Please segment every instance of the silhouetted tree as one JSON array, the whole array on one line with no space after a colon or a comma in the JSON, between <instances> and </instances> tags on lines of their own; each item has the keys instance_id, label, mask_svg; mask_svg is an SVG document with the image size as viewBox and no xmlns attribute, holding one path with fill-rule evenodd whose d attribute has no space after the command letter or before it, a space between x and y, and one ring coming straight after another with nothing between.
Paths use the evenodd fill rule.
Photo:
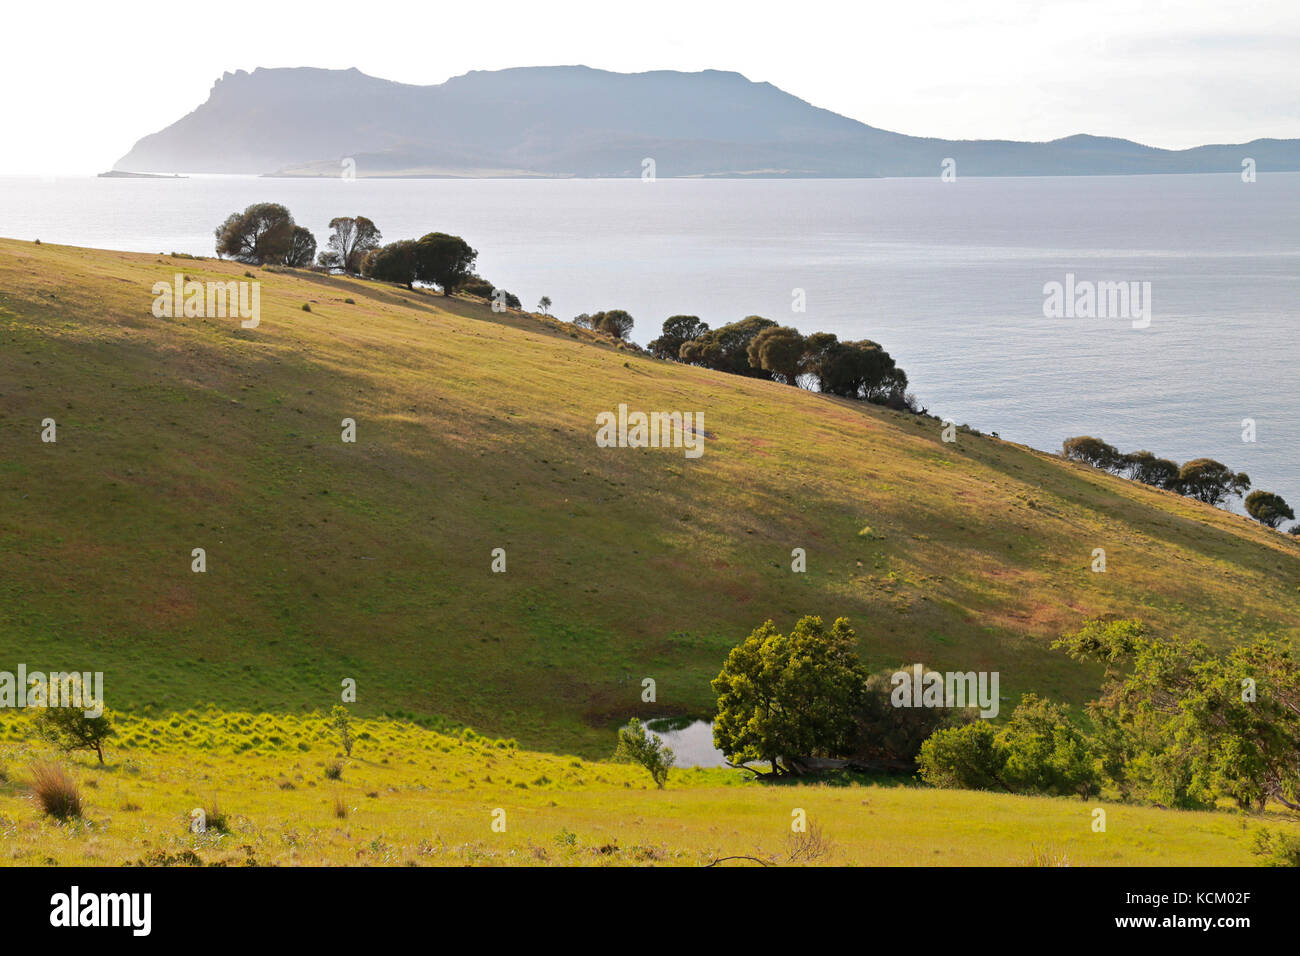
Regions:
<instances>
[{"instance_id":1,"label":"silhouetted tree","mask_svg":"<svg viewBox=\"0 0 1300 956\"><path fill-rule=\"evenodd\" d=\"M291 230L290 241L284 260L284 264L293 267L306 267L311 265L315 257L317 245L314 235L304 227L296 225Z\"/></svg>"},{"instance_id":2,"label":"silhouetted tree","mask_svg":"<svg viewBox=\"0 0 1300 956\"><path fill-rule=\"evenodd\" d=\"M591 328L617 339L625 339L632 329L634 325L633 317L625 310L617 309L595 313L591 317Z\"/></svg>"},{"instance_id":3,"label":"silhouetted tree","mask_svg":"<svg viewBox=\"0 0 1300 956\"><path fill-rule=\"evenodd\" d=\"M259 203L248 206L243 212L232 213L215 231L217 255L250 264L284 263L290 251L294 237L294 222L287 208L277 203Z\"/></svg>"},{"instance_id":4,"label":"silhouetted tree","mask_svg":"<svg viewBox=\"0 0 1300 956\"><path fill-rule=\"evenodd\" d=\"M748 355L749 343L764 329L777 326L774 321L756 315L706 332L682 345L679 351L679 359L686 363L735 374L758 378L771 378L771 373L750 363Z\"/></svg>"},{"instance_id":5,"label":"silhouetted tree","mask_svg":"<svg viewBox=\"0 0 1300 956\"><path fill-rule=\"evenodd\" d=\"M792 327L775 326L761 330L750 342L747 348L749 364L778 375L787 385L796 386L805 351L804 336Z\"/></svg>"},{"instance_id":6,"label":"silhouetted tree","mask_svg":"<svg viewBox=\"0 0 1300 956\"><path fill-rule=\"evenodd\" d=\"M416 243L416 279L436 284L446 296L453 293L471 273L478 254L462 238L442 233L428 233Z\"/></svg>"},{"instance_id":7,"label":"silhouetted tree","mask_svg":"<svg viewBox=\"0 0 1300 956\"><path fill-rule=\"evenodd\" d=\"M1216 506L1228 498L1242 494L1250 488L1250 477L1244 473L1232 473L1228 467L1217 461L1207 458L1199 458L1184 464L1179 471L1178 488L1183 494Z\"/></svg>"},{"instance_id":8,"label":"silhouetted tree","mask_svg":"<svg viewBox=\"0 0 1300 956\"><path fill-rule=\"evenodd\" d=\"M683 344L708 332L710 327L694 315L674 315L664 321L661 336L651 341L648 345L651 354L657 358L676 361L680 360L680 351Z\"/></svg>"},{"instance_id":9,"label":"silhouetted tree","mask_svg":"<svg viewBox=\"0 0 1300 956\"><path fill-rule=\"evenodd\" d=\"M324 260L327 255L333 254L333 267L342 268L346 273L360 274L362 263L369 252L379 247L382 235L373 222L364 216L351 217L337 217L328 222L332 233L327 241L328 253L322 253L321 265L328 265Z\"/></svg>"},{"instance_id":10,"label":"silhouetted tree","mask_svg":"<svg viewBox=\"0 0 1300 956\"><path fill-rule=\"evenodd\" d=\"M362 269L364 275L377 280L401 283L411 288L418 276L416 252L416 242L412 240L400 240L371 251L364 259Z\"/></svg>"},{"instance_id":11,"label":"silhouetted tree","mask_svg":"<svg viewBox=\"0 0 1300 956\"><path fill-rule=\"evenodd\" d=\"M1251 491L1245 500L1245 510L1249 515L1268 527L1276 529L1283 520L1294 520L1295 516L1292 509L1281 496L1271 492L1261 490Z\"/></svg>"},{"instance_id":12,"label":"silhouetted tree","mask_svg":"<svg viewBox=\"0 0 1300 956\"><path fill-rule=\"evenodd\" d=\"M1116 447L1092 436L1079 436L1065 440L1063 444L1063 453L1066 458L1088 464L1094 467L1109 471L1121 468L1124 463L1124 458Z\"/></svg>"}]
</instances>

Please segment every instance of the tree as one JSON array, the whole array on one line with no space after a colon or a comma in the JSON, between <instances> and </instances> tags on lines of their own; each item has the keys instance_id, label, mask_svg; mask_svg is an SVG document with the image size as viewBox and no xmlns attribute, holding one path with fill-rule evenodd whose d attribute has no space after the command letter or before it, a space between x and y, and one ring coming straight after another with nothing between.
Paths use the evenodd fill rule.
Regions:
<instances>
[{"instance_id":1,"label":"tree","mask_svg":"<svg viewBox=\"0 0 1300 956\"><path fill-rule=\"evenodd\" d=\"M372 221L362 215L353 217L337 217L329 221L331 234L326 244L333 256L338 268L349 274L359 274L364 260L369 253L380 246L382 234Z\"/></svg>"},{"instance_id":2,"label":"tree","mask_svg":"<svg viewBox=\"0 0 1300 956\"><path fill-rule=\"evenodd\" d=\"M415 252L416 266L416 278L422 281L435 283L446 296L454 293L462 282L471 274L478 253L461 238L443 233L429 233L417 240Z\"/></svg>"},{"instance_id":3,"label":"tree","mask_svg":"<svg viewBox=\"0 0 1300 956\"><path fill-rule=\"evenodd\" d=\"M1081 436L1067 439L1063 444L1063 455L1068 459L1079 461L1100 469L1108 471L1119 469L1123 465L1124 457L1116 447L1092 436Z\"/></svg>"},{"instance_id":4,"label":"tree","mask_svg":"<svg viewBox=\"0 0 1300 956\"><path fill-rule=\"evenodd\" d=\"M1149 451L1142 450L1123 455L1121 463L1116 467L1123 471L1129 478L1151 486L1171 490L1176 488L1180 467L1173 461L1157 457Z\"/></svg>"},{"instance_id":5,"label":"tree","mask_svg":"<svg viewBox=\"0 0 1300 956\"><path fill-rule=\"evenodd\" d=\"M592 329L592 316L586 313L580 313L570 321L575 327L587 329Z\"/></svg>"},{"instance_id":6,"label":"tree","mask_svg":"<svg viewBox=\"0 0 1300 956\"><path fill-rule=\"evenodd\" d=\"M763 330L778 325L774 321L758 316L749 316L744 319L706 332L682 345L679 351L679 359L685 363L755 378L771 378L771 374L762 368L751 365L748 356L749 342Z\"/></svg>"},{"instance_id":7,"label":"tree","mask_svg":"<svg viewBox=\"0 0 1300 956\"><path fill-rule=\"evenodd\" d=\"M275 203L260 203L248 206L242 213L233 213L215 230L217 255L248 264L284 263L293 242L294 221L286 207Z\"/></svg>"},{"instance_id":8,"label":"tree","mask_svg":"<svg viewBox=\"0 0 1300 956\"><path fill-rule=\"evenodd\" d=\"M614 756L615 760L637 763L648 771L659 789L663 789L670 769L675 761L675 756L672 750L664 746L661 737L648 734L637 718L633 718L628 726L620 729L618 735L618 743Z\"/></svg>"},{"instance_id":9,"label":"tree","mask_svg":"<svg viewBox=\"0 0 1300 956\"><path fill-rule=\"evenodd\" d=\"M853 740L850 752L855 765L888 771L913 771L923 743L936 731L960 719L960 713L948 708L922 707L895 707L891 700L893 689L893 669L871 674L865 684L858 709L854 715L855 721Z\"/></svg>"},{"instance_id":10,"label":"tree","mask_svg":"<svg viewBox=\"0 0 1300 956\"><path fill-rule=\"evenodd\" d=\"M938 730L922 745L918 762L923 779L935 786L970 789L1003 789L1011 792L1090 796L1098 790L1100 780L1090 748L1082 733L1071 724L1066 708L1031 694L1024 695L1005 727L998 731L981 718L955 728Z\"/></svg>"},{"instance_id":11,"label":"tree","mask_svg":"<svg viewBox=\"0 0 1300 956\"><path fill-rule=\"evenodd\" d=\"M553 303L549 296L544 295L540 299L537 307L539 312L545 315L549 315L549 311Z\"/></svg>"},{"instance_id":12,"label":"tree","mask_svg":"<svg viewBox=\"0 0 1300 956\"><path fill-rule=\"evenodd\" d=\"M777 374L787 385L796 386L805 351L805 344L803 335L792 327L775 326L763 329L750 340L747 349L747 357L750 365Z\"/></svg>"},{"instance_id":13,"label":"tree","mask_svg":"<svg viewBox=\"0 0 1300 956\"><path fill-rule=\"evenodd\" d=\"M590 316L591 328L596 331L609 335L616 339L624 340L631 331L634 325L634 318L624 310L617 309L606 311L598 312Z\"/></svg>"},{"instance_id":14,"label":"tree","mask_svg":"<svg viewBox=\"0 0 1300 956\"><path fill-rule=\"evenodd\" d=\"M312 233L305 227L294 225L291 230L289 246L284 257L284 264L293 267L306 267L311 265L316 254L317 243Z\"/></svg>"},{"instance_id":15,"label":"tree","mask_svg":"<svg viewBox=\"0 0 1300 956\"><path fill-rule=\"evenodd\" d=\"M653 356L660 359L678 361L680 357L680 351L683 344L708 332L710 327L696 316L690 315L673 315L663 322L661 336L648 343L648 348Z\"/></svg>"},{"instance_id":16,"label":"tree","mask_svg":"<svg viewBox=\"0 0 1300 956\"><path fill-rule=\"evenodd\" d=\"M1077 658L1105 660L1109 664L1101 698L1089 705L1104 769L1124 795L1133 795L1184 809L1209 808L1221 797L1233 798L1241 807L1263 809L1269 798L1300 811L1300 669L1288 649L1270 639L1258 639L1221 655L1213 653L1200 641L1149 638L1139 622L1090 622L1085 627L1092 637L1081 632L1057 642Z\"/></svg>"},{"instance_id":17,"label":"tree","mask_svg":"<svg viewBox=\"0 0 1300 956\"><path fill-rule=\"evenodd\" d=\"M114 732L113 721L110 712L101 708L98 716L88 717L84 708L77 706L46 706L39 709L35 721L35 729L39 736L66 751L91 750L96 753L100 764L104 763L104 745ZM72 700L85 699L74 694Z\"/></svg>"},{"instance_id":18,"label":"tree","mask_svg":"<svg viewBox=\"0 0 1300 956\"><path fill-rule=\"evenodd\" d=\"M415 240L401 240L383 246L370 252L363 261L362 273L375 280L401 283L411 289L418 275Z\"/></svg>"},{"instance_id":19,"label":"tree","mask_svg":"<svg viewBox=\"0 0 1300 956\"><path fill-rule=\"evenodd\" d=\"M832 333L816 333L807 338L807 350L802 369L817 378L819 390L825 393L855 399L883 403L896 395L901 395L906 389L907 377L891 357L879 344L869 340L848 341L840 342Z\"/></svg>"},{"instance_id":20,"label":"tree","mask_svg":"<svg viewBox=\"0 0 1300 956\"><path fill-rule=\"evenodd\" d=\"M1250 477L1244 473L1232 473L1228 467L1210 458L1199 458L1182 465L1178 477L1178 488L1182 494L1216 506L1230 497L1240 495L1250 488Z\"/></svg>"},{"instance_id":21,"label":"tree","mask_svg":"<svg viewBox=\"0 0 1300 956\"><path fill-rule=\"evenodd\" d=\"M923 743L918 759L919 772L923 780L935 787L986 790L999 789L1011 791L1001 778L1007 757L997 743L995 731L986 720L976 720L958 727L938 730Z\"/></svg>"},{"instance_id":22,"label":"tree","mask_svg":"<svg viewBox=\"0 0 1300 956\"><path fill-rule=\"evenodd\" d=\"M1245 498L1245 510L1253 518L1270 528L1276 529L1283 520L1294 520L1295 515L1292 509L1280 495L1262 490L1254 490Z\"/></svg>"},{"instance_id":23,"label":"tree","mask_svg":"<svg viewBox=\"0 0 1300 956\"><path fill-rule=\"evenodd\" d=\"M850 750L866 675L857 657L855 636L846 618L837 619L828 633L819 617L807 616L799 620L788 635L782 635L770 620L754 630L744 642L732 649L712 687L718 697L713 739L730 764L761 774L746 763L763 760L771 765L770 777L782 776L801 758L842 754Z\"/></svg>"},{"instance_id":24,"label":"tree","mask_svg":"<svg viewBox=\"0 0 1300 956\"><path fill-rule=\"evenodd\" d=\"M338 734L346 755L350 757L354 742L354 738L351 731L350 715L347 709L341 705L335 705L331 712L331 723Z\"/></svg>"},{"instance_id":25,"label":"tree","mask_svg":"<svg viewBox=\"0 0 1300 956\"><path fill-rule=\"evenodd\" d=\"M1083 736L1070 721L1067 708L1032 694L1026 694L1014 711L1009 722L997 735L997 744L1006 756L1001 778L1012 790L1024 793L1040 793L1056 795L1076 794L1084 798L1098 792L1100 781L1093 754Z\"/></svg>"}]
</instances>

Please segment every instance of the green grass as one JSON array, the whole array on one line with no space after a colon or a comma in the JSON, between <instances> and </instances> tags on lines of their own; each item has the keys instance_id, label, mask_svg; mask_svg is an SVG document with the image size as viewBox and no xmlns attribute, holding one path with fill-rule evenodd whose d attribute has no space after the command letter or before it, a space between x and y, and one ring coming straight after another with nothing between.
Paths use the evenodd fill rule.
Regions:
<instances>
[{"instance_id":1,"label":"green grass","mask_svg":"<svg viewBox=\"0 0 1300 956\"><path fill-rule=\"evenodd\" d=\"M662 792L640 768L521 750L510 742L474 735L446 735L390 719L360 721L353 755L345 757L324 715L269 715L207 709L155 719L126 718L102 768L90 757L63 758L82 792L83 817L61 823L40 812L30 791L31 764L53 756L32 742L26 716L4 715L0 727L0 865L529 865L706 865L722 857L755 856L778 865L1202 865L1247 866L1262 862L1251 850L1258 829L1297 830L1281 813L1181 812L1064 798L1034 798L888 784L765 786L727 770L674 770ZM822 837L821 850L810 859L790 860L801 839L790 832L796 809ZM191 811L220 808L226 829L192 832ZM1092 830L1096 808L1106 811L1105 832ZM327 779L325 769L338 761L343 768L340 780ZM495 811L504 811L505 832L492 830ZM736 859L719 865L758 865Z\"/></svg>"},{"instance_id":2,"label":"green grass","mask_svg":"<svg viewBox=\"0 0 1300 956\"><path fill-rule=\"evenodd\" d=\"M805 613L851 617L868 663L1001 671L1003 695L1032 691L1078 703L1094 695L1100 672L1047 649L1052 639L1095 613L1116 612L1220 645L1260 633L1293 642L1300 633L1300 546L1243 518L995 439L962 433L956 444L941 443L939 422L637 356L535 315L494 313L481 302L287 270L253 270L262 285L262 325L246 331L233 319L154 319L151 286L180 272L198 279L242 279L246 265L0 241L0 668L103 670L110 707L145 716L205 706L279 716L329 710L345 677L358 681L357 713L437 717L537 749L605 758L625 718L708 714L714 678L728 649L769 616L785 627ZM594 416L623 402L634 409L700 411L713 438L695 462L675 450L597 449ZM657 704L641 704L641 678L657 680ZM58 420L58 443L39 441L43 418ZM793 547L807 549L808 573L790 572ZM507 549L508 573L490 573L494 547ZM357 444L340 442L342 418L357 420ZM1106 548L1108 572L1088 570L1094 547ZM190 572L194 547L206 548L208 573Z\"/></svg>"}]
</instances>

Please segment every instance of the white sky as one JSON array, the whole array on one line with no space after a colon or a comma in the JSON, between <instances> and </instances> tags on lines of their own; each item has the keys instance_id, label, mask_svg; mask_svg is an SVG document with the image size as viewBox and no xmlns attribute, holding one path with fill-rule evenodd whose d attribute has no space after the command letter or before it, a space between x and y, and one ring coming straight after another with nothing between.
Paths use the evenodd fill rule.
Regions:
<instances>
[{"instance_id":1,"label":"white sky","mask_svg":"<svg viewBox=\"0 0 1300 956\"><path fill-rule=\"evenodd\" d=\"M923 0L919 2L715 0L380 0L186 3L143 0L10 0L0 13L0 173L76 174L106 171L139 137L162 128L201 104L222 72L276 66L356 67L371 75L426 85L474 69L577 63L616 71L728 69L777 86L810 102L887 130L949 138L1049 139L1080 132L1119 136L1169 148L1270 137L1300 137L1300 0Z\"/></svg>"}]
</instances>

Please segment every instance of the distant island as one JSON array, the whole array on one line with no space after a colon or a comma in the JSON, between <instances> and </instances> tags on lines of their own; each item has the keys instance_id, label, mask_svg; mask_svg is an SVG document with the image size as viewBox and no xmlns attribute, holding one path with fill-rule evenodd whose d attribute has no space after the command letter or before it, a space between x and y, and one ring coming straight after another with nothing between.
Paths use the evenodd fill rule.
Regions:
<instances>
[{"instance_id":1,"label":"distant island","mask_svg":"<svg viewBox=\"0 0 1300 956\"><path fill-rule=\"evenodd\" d=\"M881 130L808 103L769 84L724 71L616 73L575 65L471 72L436 85L414 86L372 77L353 69L281 68L227 73L215 83L207 101L163 130L141 138L108 175L141 175L126 170L317 177L567 178L638 177L850 178L939 176L947 165L959 176L1089 175L1239 172L1247 159L1260 171L1300 171L1300 139L1260 139L1248 143L1165 150L1122 139L1080 134L1048 142L924 138Z\"/></svg>"},{"instance_id":2,"label":"distant island","mask_svg":"<svg viewBox=\"0 0 1300 956\"><path fill-rule=\"evenodd\" d=\"M178 174L166 174L134 172L114 169L98 174L98 178L132 178L155 179L170 179L189 178Z\"/></svg>"}]
</instances>

